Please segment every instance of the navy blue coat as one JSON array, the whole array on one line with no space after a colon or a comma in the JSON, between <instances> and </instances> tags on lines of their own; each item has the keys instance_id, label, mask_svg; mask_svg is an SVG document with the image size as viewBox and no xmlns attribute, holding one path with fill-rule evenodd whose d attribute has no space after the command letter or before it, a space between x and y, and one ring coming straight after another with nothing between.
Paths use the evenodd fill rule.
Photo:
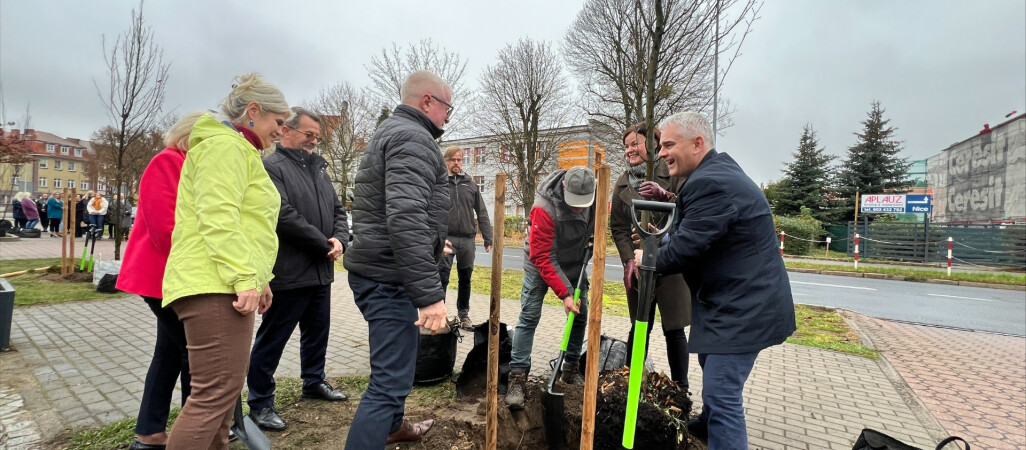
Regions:
<instances>
[{"instance_id":1,"label":"navy blue coat","mask_svg":"<svg viewBox=\"0 0 1026 450\"><path fill-rule=\"evenodd\" d=\"M677 201L677 216L672 234L657 256L657 271L664 274L682 272L692 294L692 321L689 348L692 353L728 354L753 352L784 342L796 329L793 301L787 273L779 249L770 207L763 193L730 156L711 150L680 189Z\"/></svg>"}]
</instances>

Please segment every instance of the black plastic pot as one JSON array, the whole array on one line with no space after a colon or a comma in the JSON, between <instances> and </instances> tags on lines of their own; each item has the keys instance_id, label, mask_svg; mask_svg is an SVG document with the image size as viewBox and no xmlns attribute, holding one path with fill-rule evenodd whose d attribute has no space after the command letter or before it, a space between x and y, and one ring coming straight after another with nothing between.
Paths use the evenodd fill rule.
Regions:
<instances>
[{"instance_id":1,"label":"black plastic pot","mask_svg":"<svg viewBox=\"0 0 1026 450\"><path fill-rule=\"evenodd\" d=\"M14 287L4 278L0 278L0 350L5 350L9 348L12 325L15 291Z\"/></svg>"}]
</instances>

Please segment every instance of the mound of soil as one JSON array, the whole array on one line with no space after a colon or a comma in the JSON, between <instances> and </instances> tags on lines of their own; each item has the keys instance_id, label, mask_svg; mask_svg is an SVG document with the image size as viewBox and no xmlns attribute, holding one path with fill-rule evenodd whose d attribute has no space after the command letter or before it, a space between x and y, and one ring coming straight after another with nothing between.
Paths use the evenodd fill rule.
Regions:
<instances>
[{"instance_id":1,"label":"mound of soil","mask_svg":"<svg viewBox=\"0 0 1026 450\"><path fill-rule=\"evenodd\" d=\"M433 449L456 450L484 448L487 405L483 385L478 390L466 392L461 398L443 399L427 405L407 405L406 418L414 422L434 418L437 422L422 442L391 447L395 449ZM685 425L693 402L669 378L657 373L650 373L644 381L634 449L666 449L705 448L703 444L689 446ZM360 396L351 392L352 401L341 403L300 401L281 410L290 427L284 433L267 433L276 449L342 448ZM549 449L545 438L546 416L542 400L547 379L530 377L527 386L528 393L523 410L512 411L505 406L502 395L498 397L497 444L498 449ZM603 373L600 377L597 403L595 449L621 449L628 374L627 369ZM583 399L583 385L565 385L557 380L554 392L564 392L563 428L564 432L563 448L579 448Z\"/></svg>"}]
</instances>

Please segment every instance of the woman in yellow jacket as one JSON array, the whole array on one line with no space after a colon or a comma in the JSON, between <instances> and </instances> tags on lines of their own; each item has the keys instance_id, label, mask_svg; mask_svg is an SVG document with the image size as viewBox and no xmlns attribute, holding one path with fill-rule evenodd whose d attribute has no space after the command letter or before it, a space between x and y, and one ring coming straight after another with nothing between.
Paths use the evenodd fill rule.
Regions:
<instances>
[{"instance_id":1,"label":"woman in yellow jacket","mask_svg":"<svg viewBox=\"0 0 1026 450\"><path fill-rule=\"evenodd\" d=\"M291 111L280 91L254 73L238 78L221 111L230 119L222 122L208 114L201 116L194 125L189 139L190 149L183 166L178 191L171 247L163 281L163 305L172 307L184 324L190 363L192 392L171 430L166 449L226 449L234 403L240 396L247 371L256 310L262 314L270 306L272 296L268 287L278 246L275 228L280 207L280 196L264 169L258 149L270 147Z\"/></svg>"}]
</instances>

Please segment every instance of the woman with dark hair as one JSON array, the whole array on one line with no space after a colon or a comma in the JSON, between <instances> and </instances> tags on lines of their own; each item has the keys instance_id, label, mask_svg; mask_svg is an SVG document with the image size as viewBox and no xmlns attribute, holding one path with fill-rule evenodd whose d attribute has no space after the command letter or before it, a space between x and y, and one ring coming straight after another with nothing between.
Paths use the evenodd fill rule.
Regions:
<instances>
[{"instance_id":1,"label":"woman with dark hair","mask_svg":"<svg viewBox=\"0 0 1026 450\"><path fill-rule=\"evenodd\" d=\"M182 168L176 199L175 222L162 288L163 306L172 308L184 325L188 348L192 390L170 433L167 449L226 449L234 404L239 400L248 369L256 311L262 314L270 307L272 297L269 285L278 247L278 239L275 230L281 203L279 193L264 169L259 150L273 145L291 111L280 91L255 73L239 78L221 109L229 120L221 121L208 114L201 115L190 132L190 148Z\"/></svg>"},{"instance_id":2,"label":"woman with dark hair","mask_svg":"<svg viewBox=\"0 0 1026 450\"><path fill-rule=\"evenodd\" d=\"M634 257L635 246L632 241L632 200L652 198L652 194L645 189L646 161L650 156L646 150L647 131L644 123L638 123L628 128L624 134L624 155L629 167L617 180L611 198L611 213L609 223L611 233L624 267L624 276L629 312L633 325L638 304L638 273ZM656 283L654 301L659 310L667 349L667 356L672 378L681 388L687 390L689 385L687 377L689 358L686 335L684 329L691 321L691 294L680 273L657 278ZM666 191L678 192L686 179L670 176L665 162L657 157L653 164L653 182ZM652 213L651 223L661 226L673 218L659 213ZM634 337L634 329L632 324L627 348L630 353ZM651 316L643 319L650 323L654 322L656 308L651 308ZM647 353L649 336L645 336ZM655 135L658 143L658 130ZM630 361L629 353L626 362ZM658 147L653 155L658 153Z\"/></svg>"}]
</instances>

